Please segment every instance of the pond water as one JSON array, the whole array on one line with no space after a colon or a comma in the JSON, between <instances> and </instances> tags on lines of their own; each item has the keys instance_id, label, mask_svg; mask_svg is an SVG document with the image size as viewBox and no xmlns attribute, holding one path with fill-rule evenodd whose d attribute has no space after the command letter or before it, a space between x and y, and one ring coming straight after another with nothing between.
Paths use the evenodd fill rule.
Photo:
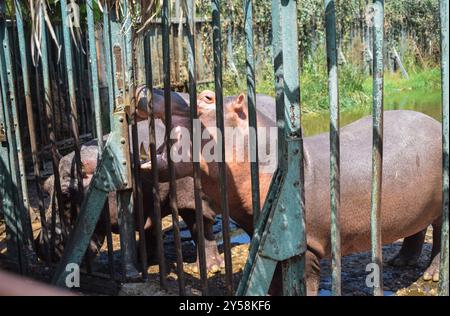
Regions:
<instances>
[{"instance_id":1,"label":"pond water","mask_svg":"<svg viewBox=\"0 0 450 316\"><path fill-rule=\"evenodd\" d=\"M399 91L389 96L386 96L384 100L384 106L385 110L412 110L424 113L440 121L442 120L441 96L439 90L428 92L424 91ZM329 111L325 111L320 113L305 113L302 118L302 122L304 130L305 136L310 136L329 131ZM372 110L371 106L363 106L355 108L341 111L340 116L340 123L342 127L351 123L363 117L371 115Z\"/></svg>"}]
</instances>

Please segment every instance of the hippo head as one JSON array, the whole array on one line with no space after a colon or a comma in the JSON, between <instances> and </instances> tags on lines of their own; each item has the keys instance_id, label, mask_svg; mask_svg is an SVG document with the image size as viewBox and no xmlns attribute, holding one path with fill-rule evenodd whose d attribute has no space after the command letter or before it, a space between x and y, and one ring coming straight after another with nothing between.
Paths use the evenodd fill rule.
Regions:
<instances>
[{"instance_id":1,"label":"hippo head","mask_svg":"<svg viewBox=\"0 0 450 316\"><path fill-rule=\"evenodd\" d=\"M150 99L150 93L149 89L145 86L139 86L136 90L136 97L137 103L136 107L137 117L137 121L147 120L148 116L148 103ZM171 104L172 116L182 118L188 118L190 115L190 109L189 105L184 98L180 94L175 92L171 92ZM164 91L159 89L152 89L153 100L152 104L153 108L153 112L155 119L161 119L163 122L165 119L165 102Z\"/></svg>"},{"instance_id":2,"label":"hippo head","mask_svg":"<svg viewBox=\"0 0 450 316\"><path fill-rule=\"evenodd\" d=\"M241 94L236 97L224 97L224 106L225 114L224 119L226 123L225 126L236 127L245 127L247 124L248 112L245 94ZM199 117L200 117L205 126L216 126L215 114L216 116L216 97L214 92L206 90L199 95L198 100Z\"/></svg>"},{"instance_id":3,"label":"hippo head","mask_svg":"<svg viewBox=\"0 0 450 316\"><path fill-rule=\"evenodd\" d=\"M75 166L74 161L74 155L73 153L66 156L61 159L59 169L61 193L61 200L59 204L56 197L55 179L54 175L50 176L42 185L43 193L50 197L48 205L45 214L45 220L47 231L51 240L52 222L55 221L55 225L54 229L55 233L54 239L55 243L55 248L53 253L52 260L57 261L62 255L64 248L61 236L62 232L62 227L59 214L63 214L63 219L64 227L70 229L74 225L76 215L78 210L77 206L81 203L83 194L80 194L77 179L74 175ZM82 156L82 167L83 187L86 192L96 167L97 149L94 142L83 145ZM45 259L45 242L42 229L35 240L37 253L40 258ZM62 205L62 211L58 211L58 205ZM89 157L93 157L91 160Z\"/></svg>"}]
</instances>

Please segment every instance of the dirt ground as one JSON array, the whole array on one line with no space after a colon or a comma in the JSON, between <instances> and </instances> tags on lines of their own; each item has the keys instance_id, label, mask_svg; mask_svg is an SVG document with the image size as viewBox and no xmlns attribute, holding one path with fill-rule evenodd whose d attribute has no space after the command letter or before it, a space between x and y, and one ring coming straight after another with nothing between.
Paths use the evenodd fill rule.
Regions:
<instances>
[{"instance_id":1,"label":"dirt ground","mask_svg":"<svg viewBox=\"0 0 450 316\"><path fill-rule=\"evenodd\" d=\"M167 289L162 290L159 284L159 267L155 264L148 268L148 280L144 282L122 284L121 282L110 280L106 244L100 254L93 263L92 267L93 275L83 273L80 294L87 295L134 295L157 296L178 295L178 285L174 250L170 243L165 242L165 252L167 269ZM384 264L384 285L385 295L410 296L410 295L429 296L437 295L437 284L432 282L424 282L421 277L428 263L432 244L431 227L427 234L425 245L417 266L398 268ZM342 289L343 295L350 296L371 295L370 289L365 286L366 273L365 268L370 261L370 252L345 256L342 260ZM193 242L185 241L183 245L184 271L187 295L197 296L201 294L200 276L196 268L196 257ZM233 273L234 287L237 289L248 254L248 244L234 244L232 248ZM219 272L208 274L209 295L226 295L225 272L223 268ZM320 295L326 296L331 294L331 283L330 262L322 259L321 266L322 271L321 276ZM12 267L5 258L6 245L5 240L5 223L0 219L0 269L11 269ZM45 268L42 263L32 267L33 277L40 280L49 281L55 267ZM118 235L113 235L115 279L120 281L120 241ZM383 247L383 257L385 261L393 257L399 250L401 246L401 241ZM39 218L37 214L33 219L33 229L35 237L39 232L40 228ZM163 227L166 233L170 232L172 220L168 217L163 219ZM31 206L36 205L34 200L33 193L30 194ZM219 248L223 257L223 249Z\"/></svg>"}]
</instances>

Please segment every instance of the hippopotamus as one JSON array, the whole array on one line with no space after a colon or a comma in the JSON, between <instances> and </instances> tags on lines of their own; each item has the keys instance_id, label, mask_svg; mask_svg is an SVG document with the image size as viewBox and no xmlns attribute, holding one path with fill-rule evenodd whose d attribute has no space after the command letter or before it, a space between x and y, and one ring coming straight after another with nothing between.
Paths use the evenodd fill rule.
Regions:
<instances>
[{"instance_id":1,"label":"hippopotamus","mask_svg":"<svg viewBox=\"0 0 450 316\"><path fill-rule=\"evenodd\" d=\"M424 278L439 281L440 236L442 208L441 147L441 124L432 118L422 113L411 111L400 110L384 112L384 139L383 182L381 213L382 243L389 244L404 238L401 250L390 262L397 266L414 264L420 255L426 231L429 225L433 225L433 246L429 266L424 274ZM341 156L341 251L343 256L370 250L370 223L372 132L372 117L365 117L342 128L340 136ZM304 158L307 248L306 255L306 279L308 295L317 295L320 277L320 260L331 256L329 165L330 155L329 133L304 138ZM226 162L228 198L230 216L249 234L253 234L253 221L251 195L250 164L246 162ZM248 128L248 112L245 95L240 95L230 102L225 102L224 110L225 126ZM201 161L203 191L216 205L220 205L219 174L216 162ZM200 118L204 128L216 127L215 107L207 103L200 111ZM276 127L274 111L267 114L258 110L258 128ZM273 173L260 173L261 204L266 198ZM279 293L281 279L279 275L274 278L271 288L272 295ZM276 160L277 152L271 153ZM275 102L272 98L272 107L275 108Z\"/></svg>"},{"instance_id":2,"label":"hippopotamus","mask_svg":"<svg viewBox=\"0 0 450 316\"><path fill-rule=\"evenodd\" d=\"M195 217L195 204L193 180L191 174L177 180L177 197L179 213L189 228L195 241L197 236ZM207 265L207 269L216 273L223 264L223 260L218 252L213 231L213 226L216 214L205 195L201 193L204 225ZM73 173L75 164L73 152L60 159L59 171L63 196L63 205L65 205L65 214L69 219L74 202L78 200L81 196L78 191L77 180ZM155 240L154 218L152 184L152 179L151 175L141 177L144 209L147 251L150 261L155 254L156 246ZM83 187L87 189L97 166L98 149L97 140L93 140L81 146L81 158L83 166ZM173 126L189 126L189 109L183 98L172 97ZM103 216L101 217L95 231L90 247L94 253L99 251L106 235L106 227ZM157 119L155 123L157 154L165 157L165 127L162 121ZM141 149L149 149L149 140L148 121L139 120L137 124L138 138ZM159 187L161 202L161 211L163 217L171 214L169 203L169 183L160 183ZM118 217L114 194L110 194L109 207L113 233L118 233ZM164 101L159 90L154 90L154 101L155 117L162 117L161 112L165 108L161 105ZM44 188L52 197L53 194L53 176L46 181ZM42 236L38 236L37 245L42 245ZM57 255L61 255L62 249L58 249ZM48 222L52 214L48 214ZM105 135L105 141L109 135ZM174 92L173 97L178 95Z\"/></svg>"},{"instance_id":3,"label":"hippopotamus","mask_svg":"<svg viewBox=\"0 0 450 316\"><path fill-rule=\"evenodd\" d=\"M137 97L136 110L137 116L135 121L147 120L148 117L147 104L149 100L149 89L144 85L140 85L136 90L136 99ZM186 93L176 92L171 92L172 114L175 116L185 116L190 114L186 111L186 105L189 106L190 100L190 95ZM153 109L155 118L158 118L164 120L165 107L164 90L158 89L153 89ZM205 90L197 96L197 101L199 104L215 102L215 97L211 99L213 93L209 90Z\"/></svg>"}]
</instances>

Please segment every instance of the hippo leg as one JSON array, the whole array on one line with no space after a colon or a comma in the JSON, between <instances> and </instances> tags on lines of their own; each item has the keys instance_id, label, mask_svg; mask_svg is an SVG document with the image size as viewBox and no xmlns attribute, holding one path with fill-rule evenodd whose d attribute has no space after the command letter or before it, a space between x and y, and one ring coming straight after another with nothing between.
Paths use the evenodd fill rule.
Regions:
<instances>
[{"instance_id":1,"label":"hippo leg","mask_svg":"<svg viewBox=\"0 0 450 316\"><path fill-rule=\"evenodd\" d=\"M441 238L442 218L439 218L432 224L433 228L433 245L430 259L430 263L428 267L424 273L423 278L426 282L431 280L435 282L439 282L439 274L440 258L441 242Z\"/></svg>"},{"instance_id":2,"label":"hippo leg","mask_svg":"<svg viewBox=\"0 0 450 316\"><path fill-rule=\"evenodd\" d=\"M206 210L203 202L204 224L205 250L207 271L213 273L220 272L220 268L224 266L224 259L220 256L214 234L213 235L214 216L207 216L213 214L208 214L207 208ZM195 210L189 209L180 209L180 215L183 219L188 227L192 235L196 241L196 246L198 246L197 239L197 227L195 219ZM193 270L197 272L199 271L199 259L197 255L197 267Z\"/></svg>"},{"instance_id":3,"label":"hippo leg","mask_svg":"<svg viewBox=\"0 0 450 316\"><path fill-rule=\"evenodd\" d=\"M306 280L307 296L317 296L319 292L320 278L320 268L321 270L320 261L320 257L310 250L307 250L306 255Z\"/></svg>"},{"instance_id":4,"label":"hippo leg","mask_svg":"<svg viewBox=\"0 0 450 316\"><path fill-rule=\"evenodd\" d=\"M397 255L391 259L388 263L393 266L412 266L416 265L419 258L421 254L424 241L427 229L425 229L417 233L404 239L401 249Z\"/></svg>"},{"instance_id":5,"label":"hippo leg","mask_svg":"<svg viewBox=\"0 0 450 316\"><path fill-rule=\"evenodd\" d=\"M305 262L306 276L306 284L307 296L317 296L319 291L320 279L320 258L310 250L307 250L305 254L306 258ZM282 267L279 262L274 272L274 276L269 289L269 295L274 296L278 296L282 295L283 291L282 278Z\"/></svg>"}]
</instances>

